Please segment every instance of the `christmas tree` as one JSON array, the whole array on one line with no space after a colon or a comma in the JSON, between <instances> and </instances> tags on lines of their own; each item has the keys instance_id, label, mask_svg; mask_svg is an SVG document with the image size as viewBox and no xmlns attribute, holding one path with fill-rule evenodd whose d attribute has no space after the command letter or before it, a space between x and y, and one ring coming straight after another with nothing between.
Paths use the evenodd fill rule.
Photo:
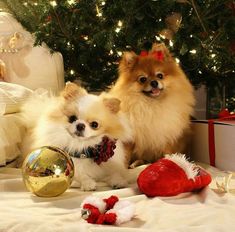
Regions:
<instances>
[{"instance_id":1,"label":"christmas tree","mask_svg":"<svg viewBox=\"0 0 235 232\"><path fill-rule=\"evenodd\" d=\"M88 90L103 90L117 78L117 64L124 50L133 50L137 53L150 48L153 42L162 42L166 43L188 76L192 83L196 86L203 84L212 89L216 86L218 89L228 88L230 97L226 96L230 108L234 107L235 98L231 98L235 93L230 87L235 85L235 2L231 0L126 0L59 0L48 1L42 0L37 1L15 0L3 0L4 8L11 12L26 29L35 35L37 45L45 42L52 51L58 51L62 53L65 66L66 80L72 80L79 79Z\"/></svg>"}]
</instances>

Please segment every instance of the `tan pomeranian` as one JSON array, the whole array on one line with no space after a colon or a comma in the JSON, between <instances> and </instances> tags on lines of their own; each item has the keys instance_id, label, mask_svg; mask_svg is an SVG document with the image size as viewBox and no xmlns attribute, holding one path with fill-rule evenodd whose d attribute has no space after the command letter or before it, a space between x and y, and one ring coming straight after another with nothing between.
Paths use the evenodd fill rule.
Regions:
<instances>
[{"instance_id":1,"label":"tan pomeranian","mask_svg":"<svg viewBox=\"0 0 235 232\"><path fill-rule=\"evenodd\" d=\"M115 84L111 89L110 94L115 97L121 99L121 110L127 114L134 133L134 145L131 147L132 151L130 158L131 168L146 162L154 162L164 154L168 153L183 152L185 148L186 143L190 130L190 117L193 112L193 108L195 101L193 92L193 88L189 81L180 67L173 58L164 44L153 44L151 52L142 52L139 56L133 52L125 52L120 62L119 69L119 78Z\"/></svg>"},{"instance_id":2,"label":"tan pomeranian","mask_svg":"<svg viewBox=\"0 0 235 232\"><path fill-rule=\"evenodd\" d=\"M128 121L122 112L120 112L120 100L113 98L108 98L104 95L96 96L88 93L82 88L72 83L68 83L60 97L33 97L24 105L22 114L28 125L28 132L23 143L23 153L27 154L33 150L45 146L55 146L67 151L71 156L74 162L75 168L75 176L73 185L85 191L95 190L97 181L105 182L113 188L119 188L124 187L128 184L127 177L128 173L126 158L126 152L123 143L132 140L132 135Z\"/></svg>"}]
</instances>

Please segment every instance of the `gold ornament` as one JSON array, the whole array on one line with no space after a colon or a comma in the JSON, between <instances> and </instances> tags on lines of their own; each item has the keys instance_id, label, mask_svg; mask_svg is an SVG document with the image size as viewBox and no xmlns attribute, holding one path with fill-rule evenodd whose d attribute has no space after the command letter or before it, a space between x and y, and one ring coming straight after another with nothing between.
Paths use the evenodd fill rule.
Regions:
<instances>
[{"instance_id":1,"label":"gold ornament","mask_svg":"<svg viewBox=\"0 0 235 232\"><path fill-rule=\"evenodd\" d=\"M167 26L167 28L171 30L175 33L178 31L182 21L182 15L180 13L172 12L172 14L167 16L165 20L165 22Z\"/></svg>"},{"instance_id":2,"label":"gold ornament","mask_svg":"<svg viewBox=\"0 0 235 232\"><path fill-rule=\"evenodd\" d=\"M179 13L173 12L165 18L165 20L166 28L160 31L159 34L163 39L172 40L175 33L179 30L182 20L182 15Z\"/></svg>"},{"instance_id":3,"label":"gold ornament","mask_svg":"<svg viewBox=\"0 0 235 232\"><path fill-rule=\"evenodd\" d=\"M44 146L30 153L26 158L22 166L22 170L23 180L28 190L38 196L43 197L54 197L59 195L65 192L71 185L74 174L74 165L72 160L68 154L62 150L58 148L49 146Z\"/></svg>"}]
</instances>

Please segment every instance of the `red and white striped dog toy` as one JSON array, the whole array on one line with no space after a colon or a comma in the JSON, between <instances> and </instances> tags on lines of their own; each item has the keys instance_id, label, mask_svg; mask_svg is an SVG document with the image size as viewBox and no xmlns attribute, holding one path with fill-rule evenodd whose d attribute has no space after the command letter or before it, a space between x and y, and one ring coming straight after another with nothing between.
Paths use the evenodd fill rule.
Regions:
<instances>
[{"instance_id":1,"label":"red and white striped dog toy","mask_svg":"<svg viewBox=\"0 0 235 232\"><path fill-rule=\"evenodd\" d=\"M116 196L112 195L112 196L106 199L101 199L97 197L93 196L88 197L82 202L81 207L82 208L81 212L82 218L86 220L89 223L96 224L119 225L122 223L129 221L133 218L135 210L135 207L133 203L125 200L121 200Z\"/></svg>"}]
</instances>

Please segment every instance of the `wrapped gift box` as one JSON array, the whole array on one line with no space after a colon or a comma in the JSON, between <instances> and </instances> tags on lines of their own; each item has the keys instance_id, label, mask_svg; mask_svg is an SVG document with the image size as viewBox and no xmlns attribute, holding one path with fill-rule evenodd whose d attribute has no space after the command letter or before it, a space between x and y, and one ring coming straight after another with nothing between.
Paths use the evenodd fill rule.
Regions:
<instances>
[{"instance_id":1,"label":"wrapped gift box","mask_svg":"<svg viewBox=\"0 0 235 232\"><path fill-rule=\"evenodd\" d=\"M231 171L235 171L235 121L230 120L228 121L217 120L211 121L213 129L213 131L209 131L209 121L205 120L196 120L192 122L193 132L191 148L191 159L195 161L206 163L216 167L222 170ZM214 130L214 137L212 132L213 132ZM212 146L214 141L214 147Z\"/></svg>"}]
</instances>

